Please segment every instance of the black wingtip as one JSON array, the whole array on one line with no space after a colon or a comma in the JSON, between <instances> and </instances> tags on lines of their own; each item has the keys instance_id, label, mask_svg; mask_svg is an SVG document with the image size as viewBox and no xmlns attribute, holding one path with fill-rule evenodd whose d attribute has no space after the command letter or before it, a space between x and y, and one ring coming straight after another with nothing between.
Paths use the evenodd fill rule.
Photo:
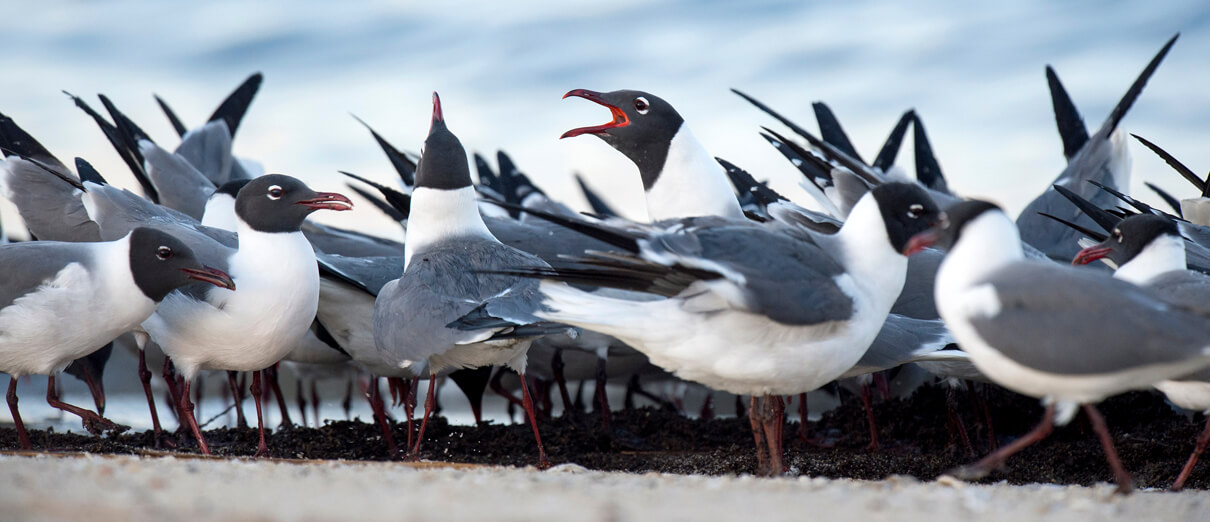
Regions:
<instances>
[{"instance_id":1,"label":"black wingtip","mask_svg":"<svg viewBox=\"0 0 1210 522\"><path fill-rule=\"evenodd\" d=\"M1052 67L1047 64L1046 73L1057 128L1063 143L1065 157L1069 160L1073 158L1089 139L1089 135L1082 117L1077 108Z\"/></svg>"},{"instance_id":2,"label":"black wingtip","mask_svg":"<svg viewBox=\"0 0 1210 522\"><path fill-rule=\"evenodd\" d=\"M0 148L5 156L15 156L28 158L35 157L42 157L53 159L55 158L46 148L23 129L15 123L13 119L0 113Z\"/></svg>"},{"instance_id":3,"label":"black wingtip","mask_svg":"<svg viewBox=\"0 0 1210 522\"><path fill-rule=\"evenodd\" d=\"M1132 84L1128 91L1114 108L1101 128L1106 137L1114 130L1139 96L1148 81L1179 37L1180 33L1176 33L1152 59Z\"/></svg>"},{"instance_id":4,"label":"black wingtip","mask_svg":"<svg viewBox=\"0 0 1210 522\"><path fill-rule=\"evenodd\" d=\"M1039 215L1046 217L1069 227L1097 241L1103 241L1107 238L1107 234L1096 232L1092 230L1055 216L1044 212L1038 212Z\"/></svg>"},{"instance_id":5,"label":"black wingtip","mask_svg":"<svg viewBox=\"0 0 1210 522\"><path fill-rule=\"evenodd\" d=\"M749 194L763 207L779 201L786 201L787 199L772 189L766 184L758 181L746 170L722 158L716 157L715 160L723 167L735 189L742 194Z\"/></svg>"},{"instance_id":6,"label":"black wingtip","mask_svg":"<svg viewBox=\"0 0 1210 522\"><path fill-rule=\"evenodd\" d=\"M1181 176L1192 184L1205 196L1210 188L1210 183L1205 182L1189 168L1165 150L1152 142L1135 134L1131 134L1134 138L1162 159L1171 167L1178 172Z\"/></svg>"},{"instance_id":7,"label":"black wingtip","mask_svg":"<svg viewBox=\"0 0 1210 522\"><path fill-rule=\"evenodd\" d=\"M143 140L154 142L147 133L116 107L114 103L104 94L98 94L98 97L111 116L116 133L117 142L110 140L128 166L149 200L159 204L158 192L144 169L145 161L139 149L138 143Z\"/></svg>"},{"instance_id":8,"label":"black wingtip","mask_svg":"<svg viewBox=\"0 0 1210 522\"><path fill-rule=\"evenodd\" d=\"M879 152L872 166L880 170L885 173L892 167L902 146L903 141L908 127L916 113L913 109L909 109L900 118L892 130Z\"/></svg>"},{"instance_id":9,"label":"black wingtip","mask_svg":"<svg viewBox=\"0 0 1210 522\"><path fill-rule=\"evenodd\" d=\"M823 140L834 146L854 159L865 164L865 162L860 156L831 109L823 102L812 102L812 106Z\"/></svg>"},{"instance_id":10,"label":"black wingtip","mask_svg":"<svg viewBox=\"0 0 1210 522\"><path fill-rule=\"evenodd\" d=\"M233 139L237 130L246 114L252 102L263 82L263 75L259 71L250 76L235 89L219 106L207 121L223 120L227 126L230 134Z\"/></svg>"},{"instance_id":11,"label":"black wingtip","mask_svg":"<svg viewBox=\"0 0 1210 522\"><path fill-rule=\"evenodd\" d=\"M76 168L81 182L89 182L101 185L109 185L106 179L88 162L82 158L76 156L75 161Z\"/></svg>"},{"instance_id":12,"label":"black wingtip","mask_svg":"<svg viewBox=\"0 0 1210 522\"><path fill-rule=\"evenodd\" d=\"M574 176L581 190L594 213L599 216L612 218L613 217L619 217L619 214L606 202L602 196L588 186L586 182L580 174L576 173Z\"/></svg>"},{"instance_id":13,"label":"black wingtip","mask_svg":"<svg viewBox=\"0 0 1210 522\"><path fill-rule=\"evenodd\" d=\"M1145 182L1144 184L1162 199L1173 209L1175 214L1183 219L1183 212L1179 200L1178 200L1170 194L1157 186L1149 182Z\"/></svg>"},{"instance_id":14,"label":"black wingtip","mask_svg":"<svg viewBox=\"0 0 1210 522\"><path fill-rule=\"evenodd\" d=\"M927 187L940 192L949 193L947 183L932 148L924 126L918 115L913 112L912 117L914 132L915 164L917 179Z\"/></svg>"},{"instance_id":15,"label":"black wingtip","mask_svg":"<svg viewBox=\"0 0 1210 522\"><path fill-rule=\"evenodd\" d=\"M178 135L179 137L183 137L187 131L187 129L176 114L167 103L159 95L153 95L158 105L169 121L174 130Z\"/></svg>"},{"instance_id":16,"label":"black wingtip","mask_svg":"<svg viewBox=\"0 0 1210 522\"><path fill-rule=\"evenodd\" d=\"M400 222L406 219L400 212L379 196L374 194L369 191L351 183L345 183L348 188L372 204L376 208L395 221Z\"/></svg>"},{"instance_id":17,"label":"black wingtip","mask_svg":"<svg viewBox=\"0 0 1210 522\"><path fill-rule=\"evenodd\" d=\"M1058 184L1051 186L1059 193L1074 204L1077 208L1092 219L1099 226L1107 232L1113 229L1120 220L1072 191Z\"/></svg>"},{"instance_id":18,"label":"black wingtip","mask_svg":"<svg viewBox=\"0 0 1210 522\"><path fill-rule=\"evenodd\" d=\"M1158 213L1159 211L1140 201L1114 188L1094 180L1088 180L1088 182L1106 192L1107 192L1133 207L1140 212L1147 213Z\"/></svg>"},{"instance_id":19,"label":"black wingtip","mask_svg":"<svg viewBox=\"0 0 1210 522\"><path fill-rule=\"evenodd\" d=\"M383 198L400 216L397 220L402 221L408 219L410 212L410 196L392 188L375 182L361 176L345 171L338 171L339 173L375 188L382 194Z\"/></svg>"},{"instance_id":20,"label":"black wingtip","mask_svg":"<svg viewBox=\"0 0 1210 522\"><path fill-rule=\"evenodd\" d=\"M527 213L612 245L632 253L639 253L638 236L628 234L623 231L608 228L584 221L510 203L489 199L483 200L509 210L514 210Z\"/></svg>"},{"instance_id":21,"label":"black wingtip","mask_svg":"<svg viewBox=\"0 0 1210 522\"><path fill-rule=\"evenodd\" d=\"M373 138L386 155L402 181L408 186L411 187L415 185L415 172L417 164L401 152L388 142L378 133L364 121L356 115L352 115L355 119L371 132Z\"/></svg>"}]
</instances>

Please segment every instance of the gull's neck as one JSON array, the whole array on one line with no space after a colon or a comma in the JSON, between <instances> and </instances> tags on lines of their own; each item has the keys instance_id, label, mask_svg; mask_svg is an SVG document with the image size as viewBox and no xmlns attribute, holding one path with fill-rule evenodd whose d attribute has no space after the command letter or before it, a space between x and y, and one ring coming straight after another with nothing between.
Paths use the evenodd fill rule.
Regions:
<instances>
[{"instance_id":1,"label":"gull's neck","mask_svg":"<svg viewBox=\"0 0 1210 522\"><path fill-rule=\"evenodd\" d=\"M886 226L876 200L868 192L854 206L841 229L832 238L833 245L839 249L841 258L846 269L856 281L867 285L880 300L884 300L888 309L901 292L907 273L907 258L893 248L886 231Z\"/></svg>"},{"instance_id":2,"label":"gull's neck","mask_svg":"<svg viewBox=\"0 0 1210 522\"><path fill-rule=\"evenodd\" d=\"M653 221L690 217L715 216L745 218L725 172L692 133L686 124L682 124L670 143L668 153L662 168L658 173L643 173L649 217Z\"/></svg>"},{"instance_id":3,"label":"gull's neck","mask_svg":"<svg viewBox=\"0 0 1210 522\"><path fill-rule=\"evenodd\" d=\"M207 200L201 222L205 226L231 231L237 231L238 229L240 220L237 218L235 210L235 198L227 194L221 193L216 193Z\"/></svg>"},{"instance_id":4,"label":"gull's neck","mask_svg":"<svg viewBox=\"0 0 1210 522\"><path fill-rule=\"evenodd\" d=\"M484 238L497 241L487 228L479 212L476 193L473 187L466 187L446 190L426 187L418 187L413 191L405 245L405 272L414 253L422 252L433 245L450 238L467 236Z\"/></svg>"},{"instance_id":5,"label":"gull's neck","mask_svg":"<svg viewBox=\"0 0 1210 522\"><path fill-rule=\"evenodd\" d=\"M1149 243L1131 260L1118 268L1114 275L1115 278L1123 280L1139 285L1144 285L1155 277L1166 272L1186 269L1186 255L1184 241L1181 237L1164 234L1157 237Z\"/></svg>"},{"instance_id":6,"label":"gull's neck","mask_svg":"<svg viewBox=\"0 0 1210 522\"><path fill-rule=\"evenodd\" d=\"M965 225L958 240L951 248L939 268L935 290L939 301L945 295L951 292L965 289L981 280L988 275L1005 266L1024 259L1019 232L1013 221L1001 211L991 210L984 213Z\"/></svg>"}]
</instances>

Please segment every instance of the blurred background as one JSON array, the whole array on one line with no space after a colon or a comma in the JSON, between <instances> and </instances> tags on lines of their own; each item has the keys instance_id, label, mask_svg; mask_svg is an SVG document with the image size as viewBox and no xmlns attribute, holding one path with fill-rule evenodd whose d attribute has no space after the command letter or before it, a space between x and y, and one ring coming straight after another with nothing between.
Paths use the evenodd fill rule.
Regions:
<instances>
[{"instance_id":1,"label":"blurred background","mask_svg":"<svg viewBox=\"0 0 1210 522\"><path fill-rule=\"evenodd\" d=\"M343 189L339 168L389 183L395 175L368 133L351 115L358 115L401 149L418 151L428 129L431 91L440 91L450 127L469 149L490 157L501 148L549 194L586 209L570 174L580 172L628 217L645 217L641 186L633 165L594 136L558 140L563 130L608 121L608 111L582 99L559 100L568 89L644 89L675 105L710 151L742 166L786 195L809 205L796 170L758 135L760 125L781 126L728 90L742 89L813 130L812 101L827 101L864 157L872 158L901 113L912 107L922 116L950 187L963 195L990 198L1017 212L1058 174L1065 165L1044 74L1047 63L1055 67L1091 129L1096 129L1147 62L1175 32L1183 34L1122 125L1160 145L1201 174L1210 169L1206 132L1210 125L1210 3L1200 0L1133 2L1023 0L978 7L956 0L903 3L848 1L647 1L413 2L170 2L146 0L68 1L36 5L6 0L9 22L0 33L0 112L9 115L65 162L84 156L117 185L137 186L98 129L60 90L90 99L103 92L163 145L174 147L178 139L152 98L156 93L170 103L189 128L200 124L226 95L252 72L264 72L265 82L235 140L235 153L326 190ZM1141 185L1148 180L1184 198L1194 189L1133 140L1133 192L1155 202ZM318 219L398 238L399 228L365 204L354 212L322 214ZM24 236L12 205L3 200L0 212L11 236ZM29 384L28 416L41 406L37 384ZM71 389L68 400L88 405L83 386ZM912 155L908 146L898 159L911 173Z\"/></svg>"},{"instance_id":2,"label":"blurred background","mask_svg":"<svg viewBox=\"0 0 1210 522\"><path fill-rule=\"evenodd\" d=\"M965 195L991 197L1016 212L1054 178L1065 164L1051 109L1043 68L1053 64L1092 130L1097 127L1154 53L1177 31L1183 34L1125 121L1124 128L1159 143L1199 173L1210 169L1205 133L1209 119L1210 4L1197 0L1138 3L1017 1L982 8L951 0L907 4L841 1L722 1L500 2L274 2L255 6L233 1L189 2L123 0L28 6L0 34L0 108L66 161L82 155L118 184L136 186L96 126L59 91L66 90L93 101L103 92L164 145L178 140L151 96L165 97L190 127L200 124L235 86L254 71L264 72L265 82L234 142L237 154L331 190L344 185L338 168L389 182L394 174L367 132L350 115L359 115L401 149L418 151L427 131L431 90L441 92L450 126L469 149L492 157L501 148L552 195L583 205L570 173L579 171L629 217L644 217L641 187L632 164L593 136L558 141L563 130L608 121L608 111L584 100L559 98L572 88L649 90L674 104L712 154L732 160L793 198L804 200L796 170L758 136L759 125L781 126L729 91L738 87L813 130L812 101L828 102L863 155L873 157L901 112L914 107L922 116L951 187ZM1132 142L1136 194L1148 180L1183 196L1193 189L1152 155ZM399 229L368 208L316 217L395 236ZM2 206L5 224L17 218L6 201ZM912 172L909 146L898 161Z\"/></svg>"}]
</instances>

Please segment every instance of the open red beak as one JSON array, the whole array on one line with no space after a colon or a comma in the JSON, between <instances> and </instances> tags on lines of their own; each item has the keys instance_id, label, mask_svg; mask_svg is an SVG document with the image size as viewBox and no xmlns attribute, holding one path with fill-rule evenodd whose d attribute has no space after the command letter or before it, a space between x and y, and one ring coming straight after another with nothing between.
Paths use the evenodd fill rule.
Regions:
<instances>
[{"instance_id":1,"label":"open red beak","mask_svg":"<svg viewBox=\"0 0 1210 522\"><path fill-rule=\"evenodd\" d=\"M180 269L184 272L192 279L212 284L219 287L234 291L236 287L234 282L228 274L220 270L209 267L205 267L201 269L187 268Z\"/></svg>"},{"instance_id":2,"label":"open red beak","mask_svg":"<svg viewBox=\"0 0 1210 522\"><path fill-rule=\"evenodd\" d=\"M607 108L611 111L613 118L613 122L595 126L576 128L568 131L563 134L560 139L578 136L584 134L598 134L610 129L624 127L630 124L628 116L619 108L607 102L602 98L601 93L584 89L575 89L567 93L562 97L565 99L572 96L579 97L592 101Z\"/></svg>"},{"instance_id":3,"label":"open red beak","mask_svg":"<svg viewBox=\"0 0 1210 522\"><path fill-rule=\"evenodd\" d=\"M1112 248L1102 246L1100 243L1083 249L1079 251L1072 261L1072 265L1084 265L1103 258L1107 256L1112 252Z\"/></svg>"},{"instance_id":4,"label":"open red beak","mask_svg":"<svg viewBox=\"0 0 1210 522\"><path fill-rule=\"evenodd\" d=\"M351 210L354 204L345 196L339 193L319 192L315 198L296 202L297 204L304 205L315 210L331 210L340 211Z\"/></svg>"},{"instance_id":5,"label":"open red beak","mask_svg":"<svg viewBox=\"0 0 1210 522\"><path fill-rule=\"evenodd\" d=\"M432 122L444 122L443 115L440 99L437 92L434 91L432 97L433 107Z\"/></svg>"},{"instance_id":6,"label":"open red beak","mask_svg":"<svg viewBox=\"0 0 1210 522\"><path fill-rule=\"evenodd\" d=\"M919 233L910 238L902 253L906 258L934 245L940 240L940 233L938 229L934 228Z\"/></svg>"}]
</instances>

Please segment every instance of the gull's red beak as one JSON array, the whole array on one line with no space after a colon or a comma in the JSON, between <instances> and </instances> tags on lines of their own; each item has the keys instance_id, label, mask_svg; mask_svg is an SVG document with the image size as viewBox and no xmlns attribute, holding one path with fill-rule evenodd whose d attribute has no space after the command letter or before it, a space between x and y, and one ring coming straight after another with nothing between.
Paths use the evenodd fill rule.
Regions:
<instances>
[{"instance_id":1,"label":"gull's red beak","mask_svg":"<svg viewBox=\"0 0 1210 522\"><path fill-rule=\"evenodd\" d=\"M595 126L576 128L568 131L563 134L560 139L578 136L584 134L598 134L613 128L617 128L624 127L630 124L628 116L619 108L605 101L602 97L601 93L584 89L575 89L565 94L562 98L573 97L580 97L592 101L609 109L612 114L614 120L609 123Z\"/></svg>"},{"instance_id":2,"label":"gull's red beak","mask_svg":"<svg viewBox=\"0 0 1210 522\"><path fill-rule=\"evenodd\" d=\"M434 91L432 97L433 107L432 122L444 122L440 99L437 92Z\"/></svg>"},{"instance_id":3,"label":"gull's red beak","mask_svg":"<svg viewBox=\"0 0 1210 522\"><path fill-rule=\"evenodd\" d=\"M902 253L906 258L934 245L940 240L940 233L938 228L934 228L919 233L910 238Z\"/></svg>"},{"instance_id":4,"label":"gull's red beak","mask_svg":"<svg viewBox=\"0 0 1210 522\"><path fill-rule=\"evenodd\" d=\"M338 211L351 210L354 204L345 196L339 193L319 192L315 198L299 201L296 204L304 205L314 210L333 210ZM435 113L435 116L440 113Z\"/></svg>"},{"instance_id":5,"label":"gull's red beak","mask_svg":"<svg viewBox=\"0 0 1210 522\"><path fill-rule=\"evenodd\" d=\"M1072 265L1084 265L1103 258L1107 256L1112 252L1112 248L1103 246L1102 244L1097 244L1080 250L1072 260Z\"/></svg>"},{"instance_id":6,"label":"gull's red beak","mask_svg":"<svg viewBox=\"0 0 1210 522\"><path fill-rule=\"evenodd\" d=\"M192 279L212 284L219 287L234 291L236 287L234 282L228 274L220 270L209 267L205 267L201 269L187 268L180 269L184 272Z\"/></svg>"}]
</instances>

